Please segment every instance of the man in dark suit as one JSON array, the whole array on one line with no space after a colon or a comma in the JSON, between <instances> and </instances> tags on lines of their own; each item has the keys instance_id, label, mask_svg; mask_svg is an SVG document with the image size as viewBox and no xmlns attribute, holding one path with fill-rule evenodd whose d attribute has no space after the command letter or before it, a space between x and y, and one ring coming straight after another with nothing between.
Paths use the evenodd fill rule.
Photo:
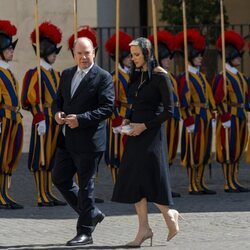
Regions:
<instances>
[{"instance_id":1,"label":"man in dark suit","mask_svg":"<svg viewBox=\"0 0 250 250\"><path fill-rule=\"evenodd\" d=\"M94 182L98 161L105 149L106 141L106 129L105 120L112 115L114 100L114 92L112 78L110 74L98 66L94 63L95 53L93 45L90 39L83 37L77 39L74 45L74 58L77 66L64 70L61 77L57 97L53 103L53 114L57 123L61 125L61 131L58 138L58 145L56 155L56 161L52 176L54 183L69 204L79 215L77 226L77 235L71 240L66 244L72 246L93 244L92 235L96 225L104 219L104 214L94 205ZM77 172L79 183L79 188L72 179Z\"/></svg>"}]
</instances>

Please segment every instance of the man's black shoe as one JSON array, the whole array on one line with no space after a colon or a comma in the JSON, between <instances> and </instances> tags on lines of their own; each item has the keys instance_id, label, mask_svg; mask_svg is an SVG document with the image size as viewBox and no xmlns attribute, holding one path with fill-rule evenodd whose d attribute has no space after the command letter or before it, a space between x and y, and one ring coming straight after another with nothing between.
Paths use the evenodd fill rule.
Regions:
<instances>
[{"instance_id":1,"label":"man's black shoe","mask_svg":"<svg viewBox=\"0 0 250 250\"><path fill-rule=\"evenodd\" d=\"M181 197L180 193L174 192L172 192L172 197L176 198L177 197Z\"/></svg>"},{"instance_id":2,"label":"man's black shoe","mask_svg":"<svg viewBox=\"0 0 250 250\"><path fill-rule=\"evenodd\" d=\"M229 193L239 193L239 190L237 189L232 188L231 188L224 189L224 192Z\"/></svg>"},{"instance_id":3,"label":"man's black shoe","mask_svg":"<svg viewBox=\"0 0 250 250\"><path fill-rule=\"evenodd\" d=\"M53 201L48 201L50 202L39 202L37 203L38 207L53 207L54 205Z\"/></svg>"},{"instance_id":4,"label":"man's black shoe","mask_svg":"<svg viewBox=\"0 0 250 250\"><path fill-rule=\"evenodd\" d=\"M55 199L53 199L53 202L54 206L65 206L68 204L66 202Z\"/></svg>"},{"instance_id":5,"label":"man's black shoe","mask_svg":"<svg viewBox=\"0 0 250 250\"><path fill-rule=\"evenodd\" d=\"M192 195L203 195L203 192L199 191L189 191L189 194Z\"/></svg>"},{"instance_id":6,"label":"man's black shoe","mask_svg":"<svg viewBox=\"0 0 250 250\"><path fill-rule=\"evenodd\" d=\"M205 188L203 188L202 193L205 194L212 195L216 194L216 191Z\"/></svg>"},{"instance_id":7,"label":"man's black shoe","mask_svg":"<svg viewBox=\"0 0 250 250\"><path fill-rule=\"evenodd\" d=\"M24 207L20 204L14 202L10 202L9 205L11 209L23 209Z\"/></svg>"},{"instance_id":8,"label":"man's black shoe","mask_svg":"<svg viewBox=\"0 0 250 250\"><path fill-rule=\"evenodd\" d=\"M9 204L0 204L0 209L10 209L11 208Z\"/></svg>"},{"instance_id":9,"label":"man's black shoe","mask_svg":"<svg viewBox=\"0 0 250 250\"><path fill-rule=\"evenodd\" d=\"M66 243L67 246L78 246L82 245L93 244L93 240L91 236L88 236L84 234L80 234L76 236L71 240Z\"/></svg>"},{"instance_id":10,"label":"man's black shoe","mask_svg":"<svg viewBox=\"0 0 250 250\"><path fill-rule=\"evenodd\" d=\"M92 220L92 225L95 227L97 224L102 222L105 217L106 216L102 213L100 213L96 215Z\"/></svg>"},{"instance_id":11,"label":"man's black shoe","mask_svg":"<svg viewBox=\"0 0 250 250\"><path fill-rule=\"evenodd\" d=\"M99 198L95 198L95 203L104 203L104 200Z\"/></svg>"},{"instance_id":12,"label":"man's black shoe","mask_svg":"<svg viewBox=\"0 0 250 250\"><path fill-rule=\"evenodd\" d=\"M237 186L236 189L240 192L249 192L250 190L249 189L242 186Z\"/></svg>"}]
</instances>

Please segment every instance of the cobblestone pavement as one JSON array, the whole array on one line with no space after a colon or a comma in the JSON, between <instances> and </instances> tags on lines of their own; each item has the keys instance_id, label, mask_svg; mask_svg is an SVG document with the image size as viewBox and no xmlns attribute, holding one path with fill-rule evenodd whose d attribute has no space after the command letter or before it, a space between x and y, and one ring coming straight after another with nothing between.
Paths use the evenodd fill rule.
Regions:
<instances>
[{"instance_id":1,"label":"cobblestone pavement","mask_svg":"<svg viewBox=\"0 0 250 250\"><path fill-rule=\"evenodd\" d=\"M0 210L0 249L124 249L123 245L134 238L137 228L137 220L133 206L109 202L112 192L112 184L109 170L103 163L100 167L99 176L96 186L96 196L105 200L104 204L99 204L99 208L107 215L104 221L98 225L93 235L94 244L83 247L66 247L65 242L75 236L75 228L77 216L69 206L63 207L41 208L36 207L35 188L34 179L27 169L27 155L23 154L19 167L13 177L11 191L11 196L26 207L22 210ZM187 183L186 170L179 166L173 166L171 170L173 190L181 193L182 197L174 199L176 209L180 211L185 219L179 222L180 226L180 232L171 242L166 242L167 230L162 217L153 205L149 203L149 216L150 224L154 233L153 242L153 247L149 247L149 241L144 242L141 249L202 250L212 249L217 250L231 249L246 250L250 249L250 193L226 194L223 190L223 179L221 167L214 163L212 167L212 178L207 177L207 183L210 188L217 191L217 195L191 196L187 194ZM245 186L250 187L250 166L243 163L240 167L240 180Z\"/></svg>"}]
</instances>

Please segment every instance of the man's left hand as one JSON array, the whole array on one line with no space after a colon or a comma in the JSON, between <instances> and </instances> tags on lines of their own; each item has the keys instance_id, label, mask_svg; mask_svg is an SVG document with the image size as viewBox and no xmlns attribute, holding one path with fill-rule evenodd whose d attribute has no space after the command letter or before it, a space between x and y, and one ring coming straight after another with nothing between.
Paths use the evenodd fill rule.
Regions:
<instances>
[{"instance_id":1,"label":"man's left hand","mask_svg":"<svg viewBox=\"0 0 250 250\"><path fill-rule=\"evenodd\" d=\"M128 124L130 125L132 129L131 130L128 134L130 136L136 136L140 135L143 131L147 129L147 128L144 123L132 123Z\"/></svg>"},{"instance_id":2,"label":"man's left hand","mask_svg":"<svg viewBox=\"0 0 250 250\"><path fill-rule=\"evenodd\" d=\"M74 114L70 114L68 115L67 115L65 119L63 120L65 120L65 124L70 128L73 129L78 127L79 125L79 123L76 115Z\"/></svg>"}]
</instances>

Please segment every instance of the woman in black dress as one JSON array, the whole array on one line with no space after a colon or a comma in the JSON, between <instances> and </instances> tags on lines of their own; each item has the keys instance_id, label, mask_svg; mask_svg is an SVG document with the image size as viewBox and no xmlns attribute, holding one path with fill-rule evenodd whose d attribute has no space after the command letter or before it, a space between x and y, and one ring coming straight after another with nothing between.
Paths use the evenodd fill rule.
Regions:
<instances>
[{"instance_id":1,"label":"woman in black dress","mask_svg":"<svg viewBox=\"0 0 250 250\"><path fill-rule=\"evenodd\" d=\"M126 245L138 247L147 239L151 239L152 244L153 233L149 225L148 220L147 202L153 202L159 209L163 215L169 231L167 239L168 241L174 237L179 231L178 220L179 214L177 210L169 209L168 205L174 205L172 200L166 149L165 121L170 118L173 112L173 99L172 95L171 84L167 75L166 71L156 65L152 50L152 46L149 40L141 37L134 40L130 43L130 51L132 56L133 66L130 79L131 83L129 91L129 96L132 100L131 114L123 122L123 126L130 124L130 129L126 132L128 137L120 167L118 178L113 191L112 201L124 203L134 203L138 217L139 223L138 232L134 240Z\"/></svg>"}]
</instances>

